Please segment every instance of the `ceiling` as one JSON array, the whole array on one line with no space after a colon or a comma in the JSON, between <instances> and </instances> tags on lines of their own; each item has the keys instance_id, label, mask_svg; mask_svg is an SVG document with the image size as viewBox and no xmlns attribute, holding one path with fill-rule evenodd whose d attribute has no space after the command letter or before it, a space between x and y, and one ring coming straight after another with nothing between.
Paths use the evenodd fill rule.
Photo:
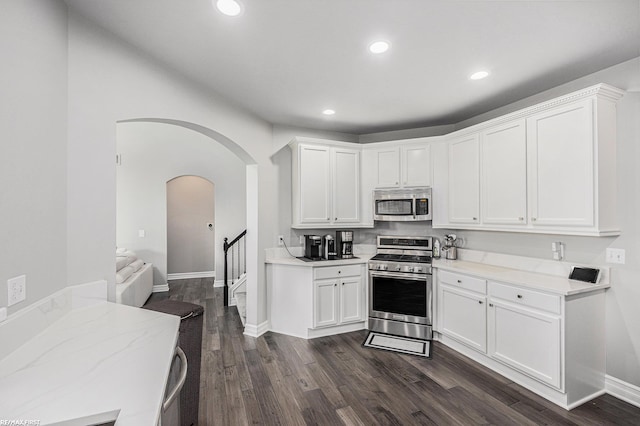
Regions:
<instances>
[{"instance_id":1,"label":"ceiling","mask_svg":"<svg viewBox=\"0 0 640 426\"><path fill-rule=\"evenodd\" d=\"M271 123L358 134L455 123L640 55L640 0L532 1L342 0L240 0L244 12L235 18L220 14L210 0L66 0L70 7L170 67ZM391 50L375 56L366 49L377 38L391 42ZM474 82L468 76L481 69L490 71L489 77ZM330 117L322 116L322 110L332 108L337 113Z\"/></svg>"}]
</instances>

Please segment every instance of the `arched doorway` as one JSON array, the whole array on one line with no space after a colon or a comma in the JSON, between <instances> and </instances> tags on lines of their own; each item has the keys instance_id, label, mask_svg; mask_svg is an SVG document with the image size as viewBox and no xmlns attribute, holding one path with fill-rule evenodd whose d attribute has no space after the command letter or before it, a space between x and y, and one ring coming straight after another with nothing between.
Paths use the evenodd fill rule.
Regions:
<instances>
[{"instance_id":1,"label":"arched doorway","mask_svg":"<svg viewBox=\"0 0 640 426\"><path fill-rule=\"evenodd\" d=\"M245 327L245 334L258 336L258 274L259 270L258 237L258 168L255 160L239 145L227 137L211 129L192 123L171 119L149 118L139 118L119 121L118 128L120 128L120 124L135 123L156 123L178 127L191 130L207 137L209 142L220 145L232 153L242 163L244 170L244 195L246 216L244 227L247 231L246 239L247 303L247 315ZM127 159L125 155L121 159L123 163L127 163ZM149 161L153 161L153 155L149 155ZM221 238L225 235L216 235L216 238ZM216 244L219 253L220 245ZM153 256L158 253L149 253ZM234 234L229 232L230 236Z\"/></svg>"}]
</instances>

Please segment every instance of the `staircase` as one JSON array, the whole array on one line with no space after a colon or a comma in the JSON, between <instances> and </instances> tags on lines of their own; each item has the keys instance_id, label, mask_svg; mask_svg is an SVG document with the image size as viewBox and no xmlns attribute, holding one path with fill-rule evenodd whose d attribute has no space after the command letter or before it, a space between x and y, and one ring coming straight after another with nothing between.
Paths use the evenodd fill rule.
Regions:
<instances>
[{"instance_id":1,"label":"staircase","mask_svg":"<svg viewBox=\"0 0 640 426\"><path fill-rule=\"evenodd\" d=\"M237 278L229 288L229 306L236 306L243 325L245 324L246 320L246 273L244 273L238 278Z\"/></svg>"},{"instance_id":2,"label":"staircase","mask_svg":"<svg viewBox=\"0 0 640 426\"><path fill-rule=\"evenodd\" d=\"M228 242L228 238L224 238L224 252L225 256L224 263L224 306L236 306L243 325L244 326L246 319L246 243L245 241L246 229L230 242Z\"/></svg>"}]
</instances>

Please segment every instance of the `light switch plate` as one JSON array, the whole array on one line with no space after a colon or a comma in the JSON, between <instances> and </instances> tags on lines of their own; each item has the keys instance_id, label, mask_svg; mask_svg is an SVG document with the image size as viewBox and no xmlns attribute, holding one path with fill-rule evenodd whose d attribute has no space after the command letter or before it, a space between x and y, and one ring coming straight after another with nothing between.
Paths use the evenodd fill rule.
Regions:
<instances>
[{"instance_id":1,"label":"light switch plate","mask_svg":"<svg viewBox=\"0 0 640 426\"><path fill-rule=\"evenodd\" d=\"M623 249L607 248L606 251L606 262L608 263L625 264L625 250Z\"/></svg>"},{"instance_id":2,"label":"light switch plate","mask_svg":"<svg viewBox=\"0 0 640 426\"><path fill-rule=\"evenodd\" d=\"M138 229L138 234L140 238L145 237L146 234L144 229L140 229L139 231Z\"/></svg>"}]
</instances>

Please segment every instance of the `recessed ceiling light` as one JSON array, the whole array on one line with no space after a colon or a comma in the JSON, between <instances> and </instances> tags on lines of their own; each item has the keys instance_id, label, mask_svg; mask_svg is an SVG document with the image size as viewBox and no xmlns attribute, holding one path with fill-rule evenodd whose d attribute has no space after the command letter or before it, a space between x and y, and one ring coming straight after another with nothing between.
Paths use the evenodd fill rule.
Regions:
<instances>
[{"instance_id":1,"label":"recessed ceiling light","mask_svg":"<svg viewBox=\"0 0 640 426\"><path fill-rule=\"evenodd\" d=\"M242 10L241 5L237 1L233 0L217 0L215 4L218 10L222 13L228 16L236 16L240 14Z\"/></svg>"},{"instance_id":2,"label":"recessed ceiling light","mask_svg":"<svg viewBox=\"0 0 640 426\"><path fill-rule=\"evenodd\" d=\"M325 115L330 116L335 114L335 110L331 109L325 109L322 113Z\"/></svg>"},{"instance_id":3,"label":"recessed ceiling light","mask_svg":"<svg viewBox=\"0 0 640 426\"><path fill-rule=\"evenodd\" d=\"M380 54L385 52L389 49L390 45L390 43L386 41L377 41L370 44L369 47L370 52L376 54Z\"/></svg>"},{"instance_id":4,"label":"recessed ceiling light","mask_svg":"<svg viewBox=\"0 0 640 426\"><path fill-rule=\"evenodd\" d=\"M488 76L490 74L486 71L478 71L469 76L469 79L474 80L479 80L484 78Z\"/></svg>"}]
</instances>

